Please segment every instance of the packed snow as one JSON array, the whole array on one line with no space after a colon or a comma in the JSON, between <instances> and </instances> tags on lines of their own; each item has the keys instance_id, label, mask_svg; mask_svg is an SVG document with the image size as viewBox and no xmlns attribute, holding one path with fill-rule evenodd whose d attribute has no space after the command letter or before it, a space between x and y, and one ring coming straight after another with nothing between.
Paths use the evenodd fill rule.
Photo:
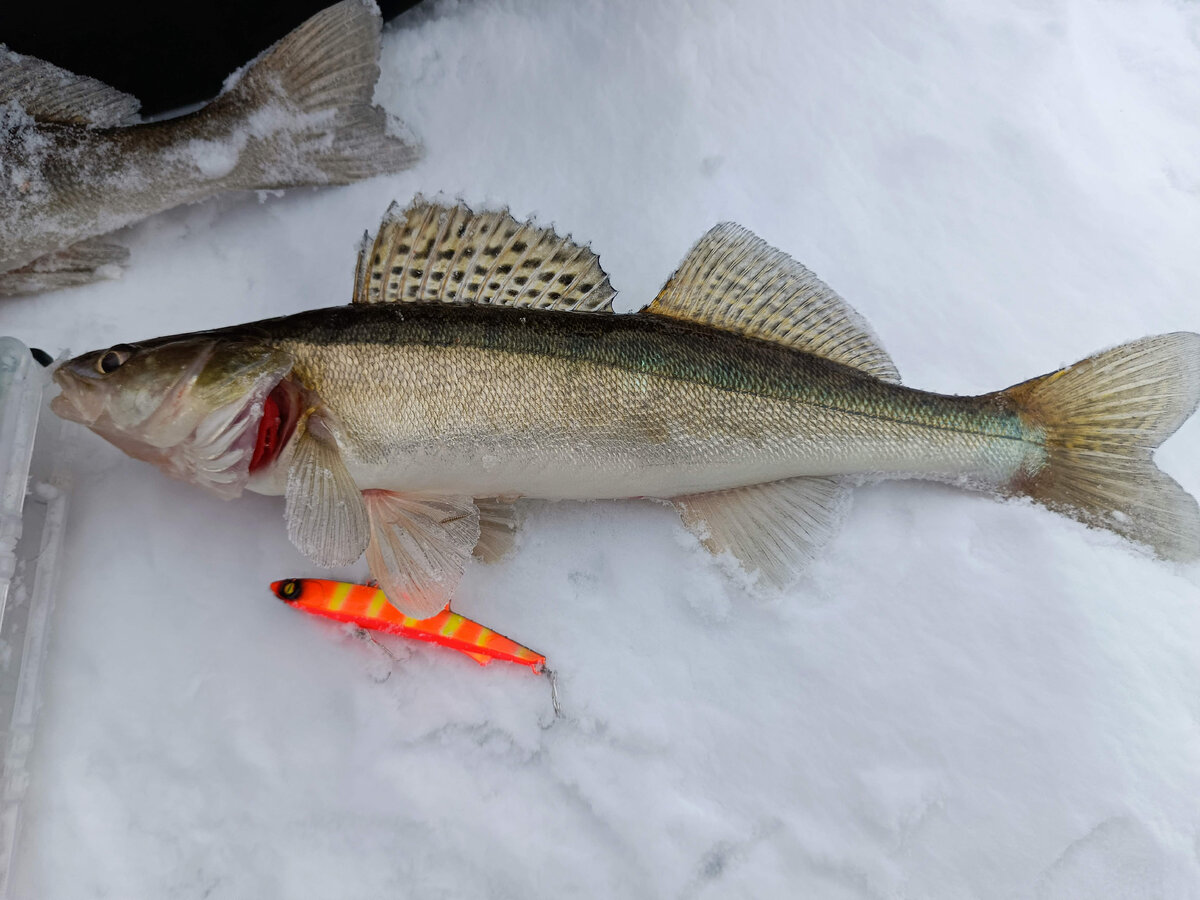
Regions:
<instances>
[{"instance_id":1,"label":"packed snow","mask_svg":"<svg viewBox=\"0 0 1200 900\"><path fill-rule=\"evenodd\" d=\"M451 651L389 639L394 656L278 602L266 587L276 578L322 574L287 543L280 499L249 495L228 504L166 477L77 427L76 477L36 755L12 894L23 898L699 897L1200 898L1200 567L1163 564L1121 540L1031 505L914 481L860 488L844 528L797 587L783 595L752 590L699 547L668 507L640 503L544 504L531 509L517 553L496 567L471 566L454 607L546 655L558 675L563 715L554 717L548 681L500 662L486 669ZM441 194L484 208L506 205L593 243L627 311L649 300L698 236L718 220L737 221L809 266L871 321L910 386L963 394L998 389L1142 334L1200 329L1200 7L1168 0L869 3L440 0L387 26L377 100L422 138L426 157L411 171L343 188L223 199L157 216L122 233L133 254L122 280L2 303L0 330L56 353L348 302L357 243L392 201ZM1200 424L1191 420L1156 457L1191 493L1200 493Z\"/></svg>"}]
</instances>

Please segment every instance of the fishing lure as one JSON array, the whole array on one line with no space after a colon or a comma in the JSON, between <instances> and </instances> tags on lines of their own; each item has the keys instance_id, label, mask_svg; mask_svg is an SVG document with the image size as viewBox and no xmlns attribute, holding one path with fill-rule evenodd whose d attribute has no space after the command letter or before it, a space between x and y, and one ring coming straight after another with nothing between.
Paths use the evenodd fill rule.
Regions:
<instances>
[{"instance_id":1,"label":"fishing lure","mask_svg":"<svg viewBox=\"0 0 1200 900\"><path fill-rule=\"evenodd\" d=\"M271 587L275 595L290 605L315 615L355 625L361 628L430 642L455 649L473 658L481 665L488 665L494 660L508 661L528 667L536 674L549 674L544 656L447 608L431 618L419 620L405 616L389 604L384 593L379 587L327 580L302 578L273 582Z\"/></svg>"}]
</instances>

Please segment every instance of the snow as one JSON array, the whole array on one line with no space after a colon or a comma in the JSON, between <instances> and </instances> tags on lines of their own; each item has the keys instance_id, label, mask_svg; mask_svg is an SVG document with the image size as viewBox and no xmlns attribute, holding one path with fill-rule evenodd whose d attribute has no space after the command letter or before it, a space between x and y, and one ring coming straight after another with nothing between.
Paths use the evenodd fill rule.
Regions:
<instances>
[{"instance_id":1,"label":"snow","mask_svg":"<svg viewBox=\"0 0 1200 900\"><path fill-rule=\"evenodd\" d=\"M269 581L319 573L286 542L280 499L248 495L227 505L80 432L68 547L14 897L139 897L1200 897L1200 570L1156 562L1120 540L1035 507L919 482L860 488L844 528L796 589L783 596L752 593L698 547L669 509L649 504L555 504L532 509L516 554L496 567L470 567L455 608L546 654L559 675L564 717L553 718L548 684L520 667L481 667L447 650L393 642L399 662L273 599ZM718 220L736 220L811 267L870 321L910 385L948 392L991 391L1141 334L1199 329L1200 8L1166 0L791 4L780 0L634 3L441 0L387 27L378 100L423 139L426 159L408 172L344 188L222 199L158 216L123 233L134 254L123 280L4 303L3 328L31 345L72 351L341 303L350 297L356 244L392 201L425 192L536 215L596 247L627 311L650 299L695 239ZM1192 493L1200 493L1200 426L1192 420L1158 452L1157 461Z\"/></svg>"}]
</instances>

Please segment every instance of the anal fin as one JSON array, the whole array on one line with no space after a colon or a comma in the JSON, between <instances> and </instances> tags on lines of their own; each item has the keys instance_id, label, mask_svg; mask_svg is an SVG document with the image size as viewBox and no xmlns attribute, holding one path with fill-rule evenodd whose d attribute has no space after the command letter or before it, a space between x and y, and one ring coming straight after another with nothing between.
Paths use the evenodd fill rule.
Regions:
<instances>
[{"instance_id":1,"label":"anal fin","mask_svg":"<svg viewBox=\"0 0 1200 900\"><path fill-rule=\"evenodd\" d=\"M824 477L800 477L722 491L673 498L672 502L679 511L684 524L714 554L731 553L748 572L758 572L777 587L786 586L798 575L836 531L848 505L849 486L841 479Z\"/></svg>"}]
</instances>

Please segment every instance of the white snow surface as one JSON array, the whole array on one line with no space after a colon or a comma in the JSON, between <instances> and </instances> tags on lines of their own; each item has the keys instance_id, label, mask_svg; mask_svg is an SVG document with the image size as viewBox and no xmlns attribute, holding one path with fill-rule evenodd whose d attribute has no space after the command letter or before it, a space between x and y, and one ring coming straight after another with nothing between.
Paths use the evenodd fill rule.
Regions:
<instances>
[{"instance_id":1,"label":"white snow surface","mask_svg":"<svg viewBox=\"0 0 1200 900\"><path fill-rule=\"evenodd\" d=\"M801 584L782 596L753 593L705 553L666 507L634 503L540 505L531 510L517 554L495 567L471 566L454 606L547 655L559 674L563 717L554 719L547 682L516 666L481 667L446 649L389 640L399 660L276 601L266 585L281 577L322 574L286 542L281 499L249 495L227 504L163 476L80 429L77 479L14 896L32 898L688 897L957 898L1200 898L1200 567L1162 564L1120 540L1035 507L921 482L860 488L845 526ZM1200 329L1200 6L1180 0L920 0L914 2L439 0L387 26L378 100L422 137L427 155L409 172L343 188L222 199L158 216L124 232L132 262L123 280L3 303L0 330L54 352L224 325L349 301L357 242L392 201L442 193L480 208L506 205L593 243L629 311L651 298L696 238L718 220L736 220L812 268L872 322L909 385L958 394L997 389L1145 333ZM1200 493L1200 426L1193 419L1156 455L1191 493Z\"/></svg>"}]
</instances>

